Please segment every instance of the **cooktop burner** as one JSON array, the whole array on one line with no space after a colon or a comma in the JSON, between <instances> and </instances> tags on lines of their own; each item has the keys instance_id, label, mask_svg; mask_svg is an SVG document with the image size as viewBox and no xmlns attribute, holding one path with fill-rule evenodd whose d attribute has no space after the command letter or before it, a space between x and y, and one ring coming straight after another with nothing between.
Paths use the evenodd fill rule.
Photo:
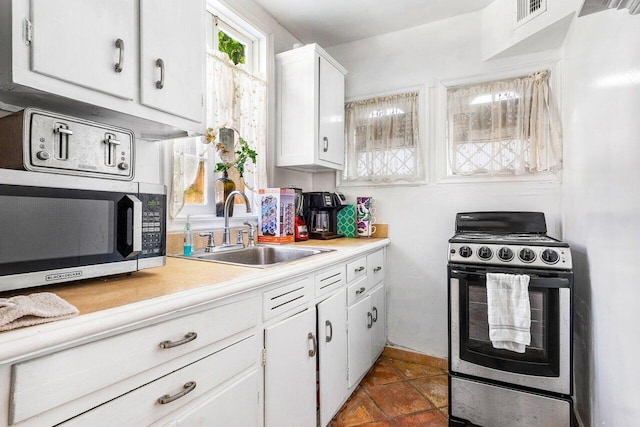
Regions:
<instances>
[{"instance_id":1,"label":"cooktop burner","mask_svg":"<svg viewBox=\"0 0 640 427\"><path fill-rule=\"evenodd\" d=\"M473 212L471 213L458 213L456 219L456 233L449 241L449 261L453 263L470 264L482 264L499 265L524 268L562 269L571 269L572 265L569 245L546 235L546 222L543 213L535 212Z\"/></svg>"}]
</instances>

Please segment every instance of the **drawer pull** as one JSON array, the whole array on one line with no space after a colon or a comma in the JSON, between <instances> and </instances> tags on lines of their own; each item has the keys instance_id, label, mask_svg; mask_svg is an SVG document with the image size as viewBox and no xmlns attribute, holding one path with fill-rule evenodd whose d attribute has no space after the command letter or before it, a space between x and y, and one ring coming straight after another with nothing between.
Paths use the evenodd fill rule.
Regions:
<instances>
[{"instance_id":1,"label":"drawer pull","mask_svg":"<svg viewBox=\"0 0 640 427\"><path fill-rule=\"evenodd\" d=\"M163 404L167 404L172 402L184 396L192 391L196 388L196 381L189 381L183 385L183 390L173 395L169 395L167 394L157 399L158 403Z\"/></svg>"},{"instance_id":2,"label":"drawer pull","mask_svg":"<svg viewBox=\"0 0 640 427\"><path fill-rule=\"evenodd\" d=\"M164 349L176 347L185 344L194 340L198 337L196 332L188 332L183 339L176 341L164 341L159 344L160 348Z\"/></svg>"},{"instance_id":3,"label":"drawer pull","mask_svg":"<svg viewBox=\"0 0 640 427\"><path fill-rule=\"evenodd\" d=\"M313 333L309 333L308 335L308 339L312 340L313 345L313 349L309 350L310 351L308 353L309 357L314 357L317 353L317 341L315 336Z\"/></svg>"},{"instance_id":4,"label":"drawer pull","mask_svg":"<svg viewBox=\"0 0 640 427\"><path fill-rule=\"evenodd\" d=\"M377 307L374 306L372 309L375 315L375 317L373 317L373 321L374 323L377 322L378 318L378 312Z\"/></svg>"},{"instance_id":5,"label":"drawer pull","mask_svg":"<svg viewBox=\"0 0 640 427\"><path fill-rule=\"evenodd\" d=\"M374 268L373 270L374 274L376 272L378 272L382 270L382 266L378 266Z\"/></svg>"},{"instance_id":6,"label":"drawer pull","mask_svg":"<svg viewBox=\"0 0 640 427\"><path fill-rule=\"evenodd\" d=\"M329 328L329 335L326 336L325 341L328 343L332 341L333 333L333 329L332 324L328 319L325 323L325 326Z\"/></svg>"},{"instance_id":7,"label":"drawer pull","mask_svg":"<svg viewBox=\"0 0 640 427\"><path fill-rule=\"evenodd\" d=\"M356 273L361 272L365 270L365 267L363 266L361 266L355 269L355 271Z\"/></svg>"},{"instance_id":8,"label":"drawer pull","mask_svg":"<svg viewBox=\"0 0 640 427\"><path fill-rule=\"evenodd\" d=\"M370 312L367 313L368 317L368 326L367 324L368 329L372 328L373 322L373 320L372 313Z\"/></svg>"},{"instance_id":9,"label":"drawer pull","mask_svg":"<svg viewBox=\"0 0 640 427\"><path fill-rule=\"evenodd\" d=\"M366 289L365 287L361 287L360 289L356 290L355 294L358 295L363 293L367 290Z\"/></svg>"}]
</instances>

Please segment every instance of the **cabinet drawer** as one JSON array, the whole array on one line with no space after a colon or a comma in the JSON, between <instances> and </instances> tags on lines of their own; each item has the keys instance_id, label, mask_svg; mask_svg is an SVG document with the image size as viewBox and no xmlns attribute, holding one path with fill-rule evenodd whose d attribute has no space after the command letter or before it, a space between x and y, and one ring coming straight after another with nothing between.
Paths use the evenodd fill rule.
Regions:
<instances>
[{"instance_id":1,"label":"cabinet drawer","mask_svg":"<svg viewBox=\"0 0 640 427\"><path fill-rule=\"evenodd\" d=\"M263 315L265 320L273 317L305 303L311 299L313 291L313 282L311 277L307 277L269 291L266 291L263 295Z\"/></svg>"},{"instance_id":2,"label":"cabinet drawer","mask_svg":"<svg viewBox=\"0 0 640 427\"><path fill-rule=\"evenodd\" d=\"M11 423L17 423L127 379L183 355L253 327L258 323L257 315L259 308L258 298L254 297L164 322L18 364L12 367L11 405L12 409ZM100 396L89 398L81 402L74 402L74 411L81 412L117 396L118 390L101 392ZM52 423L64 420L64 415L55 413L51 419Z\"/></svg>"},{"instance_id":3,"label":"cabinet drawer","mask_svg":"<svg viewBox=\"0 0 640 427\"><path fill-rule=\"evenodd\" d=\"M367 277L361 277L347 288L347 305L350 306L367 295L371 287L368 283Z\"/></svg>"},{"instance_id":4,"label":"cabinet drawer","mask_svg":"<svg viewBox=\"0 0 640 427\"><path fill-rule=\"evenodd\" d=\"M62 426L118 426L122 427L147 425L167 415L213 389L228 380L257 364L259 352L258 340L255 335L176 371L68 421ZM160 398L164 398L165 403L160 403Z\"/></svg>"},{"instance_id":5,"label":"cabinet drawer","mask_svg":"<svg viewBox=\"0 0 640 427\"><path fill-rule=\"evenodd\" d=\"M361 258L347 264L347 282L350 283L355 280L367 275L367 261L365 256Z\"/></svg>"},{"instance_id":6,"label":"cabinet drawer","mask_svg":"<svg viewBox=\"0 0 640 427\"><path fill-rule=\"evenodd\" d=\"M373 286L380 282L384 279L385 270L384 257L384 250L380 250L367 256L367 275L370 286Z\"/></svg>"},{"instance_id":7,"label":"cabinet drawer","mask_svg":"<svg viewBox=\"0 0 640 427\"><path fill-rule=\"evenodd\" d=\"M315 278L315 295L320 296L333 290L337 289L341 287L345 284L345 266L340 267L336 268L317 274Z\"/></svg>"}]
</instances>

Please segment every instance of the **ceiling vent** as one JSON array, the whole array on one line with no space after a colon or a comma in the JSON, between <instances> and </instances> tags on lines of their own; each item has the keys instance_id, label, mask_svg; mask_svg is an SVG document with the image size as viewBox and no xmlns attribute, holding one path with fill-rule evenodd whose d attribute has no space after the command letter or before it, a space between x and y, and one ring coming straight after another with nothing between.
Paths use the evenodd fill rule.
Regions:
<instances>
[{"instance_id":1,"label":"ceiling vent","mask_svg":"<svg viewBox=\"0 0 640 427\"><path fill-rule=\"evenodd\" d=\"M517 27L529 21L545 12L547 8L547 0L517 0L516 19L515 27Z\"/></svg>"}]
</instances>

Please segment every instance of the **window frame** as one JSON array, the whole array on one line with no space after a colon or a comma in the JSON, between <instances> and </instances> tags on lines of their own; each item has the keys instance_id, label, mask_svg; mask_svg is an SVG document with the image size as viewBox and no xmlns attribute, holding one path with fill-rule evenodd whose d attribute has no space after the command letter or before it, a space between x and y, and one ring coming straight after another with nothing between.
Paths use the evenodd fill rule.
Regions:
<instances>
[{"instance_id":1,"label":"window frame","mask_svg":"<svg viewBox=\"0 0 640 427\"><path fill-rule=\"evenodd\" d=\"M269 32L262 23L250 17L245 17L219 0L207 0L206 50L217 49L217 34L213 20L218 17L218 28L222 27L222 31L235 38L249 48L245 53L245 67L250 73L266 76L272 71L268 66L267 56L273 51L271 36ZM193 230L208 229L219 226L224 218L216 216L214 183L217 178L214 174L215 164L219 161L219 157L214 148L210 145L208 156L205 166L205 185L208 201L207 205L186 205L176 217L168 221L168 232L181 231L186 223L187 216L189 216ZM164 144L164 174L167 185L171 188L172 174L172 144ZM234 215L231 219L232 225L237 225L251 218L257 218L255 213L246 213L246 208L244 204L236 204L234 208ZM267 123L269 123L270 109L267 105ZM266 96L270 97L272 89L268 87ZM268 157L270 153L258 153ZM251 204L256 205L249 194Z\"/></svg>"},{"instance_id":2,"label":"window frame","mask_svg":"<svg viewBox=\"0 0 640 427\"><path fill-rule=\"evenodd\" d=\"M481 74L455 79L438 81L434 89L436 107L435 114L435 141L431 165L432 175L429 181L438 184L488 183L511 182L525 182L558 183L562 182L562 168L557 171L547 171L517 175L513 174L477 175L463 176L450 174L449 155L449 123L447 97L448 88L458 86L464 86L505 79L531 74L542 69L550 69L550 86L553 90L554 99L557 104L558 112L562 111L561 63L559 59L555 59L548 61L531 63L520 67L511 67L495 71L488 71Z\"/></svg>"},{"instance_id":3,"label":"window frame","mask_svg":"<svg viewBox=\"0 0 640 427\"><path fill-rule=\"evenodd\" d=\"M420 154L423 167L423 178L414 181L400 180L392 182L350 181L346 181L342 179L342 170L336 172L336 188L363 188L368 187L372 188L391 187L406 187L427 185L430 167L429 158L431 136L429 131L432 127L430 124L433 110L431 100L431 95L432 89L425 85L420 85L386 92L376 93L364 96L360 96L346 99L345 103L379 97L388 96L410 92L419 92L418 99L419 106L418 123L418 140ZM346 162L346 148L345 150L345 164ZM345 134L345 147L347 142Z\"/></svg>"}]
</instances>

